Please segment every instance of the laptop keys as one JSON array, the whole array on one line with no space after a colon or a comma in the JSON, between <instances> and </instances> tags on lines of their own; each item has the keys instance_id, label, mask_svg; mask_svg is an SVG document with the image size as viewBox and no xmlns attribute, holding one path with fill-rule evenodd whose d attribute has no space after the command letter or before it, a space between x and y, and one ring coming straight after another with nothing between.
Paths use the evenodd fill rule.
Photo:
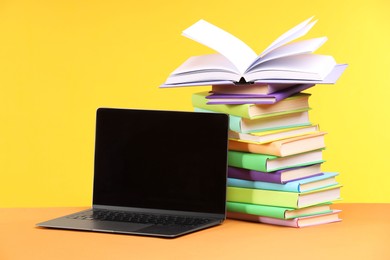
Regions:
<instances>
[{"instance_id":1,"label":"laptop keys","mask_svg":"<svg viewBox=\"0 0 390 260\"><path fill-rule=\"evenodd\" d=\"M112 221L127 222L143 224L170 225L195 226L208 223L210 220L206 218L192 217L181 216L169 215L162 215L139 213L117 211L95 210L95 211L80 215L74 215L69 217L74 219L89 220L93 220Z\"/></svg>"}]
</instances>

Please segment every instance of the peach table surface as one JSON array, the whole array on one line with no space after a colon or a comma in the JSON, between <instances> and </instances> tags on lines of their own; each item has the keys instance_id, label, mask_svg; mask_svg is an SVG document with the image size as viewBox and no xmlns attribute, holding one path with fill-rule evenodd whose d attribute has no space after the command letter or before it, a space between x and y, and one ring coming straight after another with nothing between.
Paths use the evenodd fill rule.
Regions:
<instances>
[{"instance_id":1,"label":"peach table surface","mask_svg":"<svg viewBox=\"0 0 390 260\"><path fill-rule=\"evenodd\" d=\"M102 259L225 259L365 259L390 259L390 204L357 204L337 203L333 208L342 210L341 216L342 222L298 229L294 228L282 227L227 219L222 225L173 239L167 239L148 237L112 234L48 229L36 227L36 223L78 211L83 208L0 208L0 260L27 259L91 259L95 260Z\"/></svg>"}]
</instances>

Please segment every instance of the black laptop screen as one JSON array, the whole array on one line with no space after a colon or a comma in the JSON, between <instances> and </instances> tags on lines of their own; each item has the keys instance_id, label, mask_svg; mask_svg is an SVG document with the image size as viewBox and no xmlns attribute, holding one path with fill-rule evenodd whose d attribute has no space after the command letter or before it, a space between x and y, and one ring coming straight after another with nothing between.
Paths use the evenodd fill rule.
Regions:
<instances>
[{"instance_id":1,"label":"black laptop screen","mask_svg":"<svg viewBox=\"0 0 390 260\"><path fill-rule=\"evenodd\" d=\"M94 191L93 200L94 205L104 205L128 207L173 210L178 210L224 214L226 194L227 142L228 128L228 116L223 114L145 110L99 108L97 112L95 159Z\"/></svg>"}]
</instances>

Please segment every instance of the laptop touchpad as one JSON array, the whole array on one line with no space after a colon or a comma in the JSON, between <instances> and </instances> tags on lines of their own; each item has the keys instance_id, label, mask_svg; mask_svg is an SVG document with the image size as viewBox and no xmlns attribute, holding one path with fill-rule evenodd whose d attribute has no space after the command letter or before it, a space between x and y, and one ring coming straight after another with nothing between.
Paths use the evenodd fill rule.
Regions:
<instances>
[{"instance_id":1,"label":"laptop touchpad","mask_svg":"<svg viewBox=\"0 0 390 260\"><path fill-rule=\"evenodd\" d=\"M191 226L185 226L167 225L151 225L153 226L143 228L139 230L140 232L145 233L153 234L157 235L162 234L171 235L185 232L191 230Z\"/></svg>"},{"instance_id":2,"label":"laptop touchpad","mask_svg":"<svg viewBox=\"0 0 390 260\"><path fill-rule=\"evenodd\" d=\"M127 232L133 232L153 225L149 224L142 224L136 223L122 222L102 221L95 221L93 224L93 230L99 231L118 232L122 232L120 233Z\"/></svg>"}]
</instances>

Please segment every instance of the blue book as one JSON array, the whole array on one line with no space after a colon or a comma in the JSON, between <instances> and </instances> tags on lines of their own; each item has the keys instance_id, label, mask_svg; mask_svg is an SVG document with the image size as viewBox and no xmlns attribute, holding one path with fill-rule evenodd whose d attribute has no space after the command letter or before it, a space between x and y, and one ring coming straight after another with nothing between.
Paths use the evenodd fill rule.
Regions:
<instances>
[{"instance_id":1,"label":"blue book","mask_svg":"<svg viewBox=\"0 0 390 260\"><path fill-rule=\"evenodd\" d=\"M311 177L295 181L292 181L285 184L281 184L265 182L257 181L251 181L239 179L232 178L228 178L228 187L237 187L253 189L273 190L277 191L294 192L300 193L301 192L306 192L324 188L339 184L338 183L335 178L339 174L334 172L324 172L323 175Z\"/></svg>"}]
</instances>

